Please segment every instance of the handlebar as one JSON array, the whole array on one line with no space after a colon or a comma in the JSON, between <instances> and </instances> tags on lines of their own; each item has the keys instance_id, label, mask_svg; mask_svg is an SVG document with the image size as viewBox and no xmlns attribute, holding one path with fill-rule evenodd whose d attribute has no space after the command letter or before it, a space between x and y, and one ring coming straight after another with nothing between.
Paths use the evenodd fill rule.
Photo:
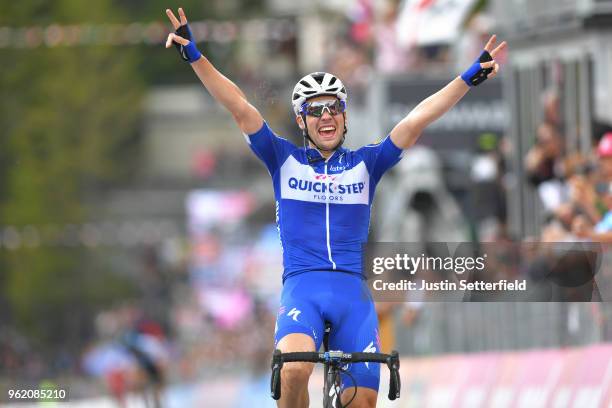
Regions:
<instances>
[{"instance_id":1,"label":"handlebar","mask_svg":"<svg viewBox=\"0 0 612 408\"><path fill-rule=\"evenodd\" d=\"M390 380L388 398L390 400L394 400L400 397L401 385L399 373L399 367L400 365L398 352L394 350L391 354L377 353L366 353L362 352L346 353L340 351L318 352L293 352L283 353L277 349L273 353L272 363L271 392L272 399L279 400L281 396L281 379L280 372L284 363L289 362L329 363L339 365L343 363L373 362L378 363L385 363L390 371Z\"/></svg>"}]
</instances>

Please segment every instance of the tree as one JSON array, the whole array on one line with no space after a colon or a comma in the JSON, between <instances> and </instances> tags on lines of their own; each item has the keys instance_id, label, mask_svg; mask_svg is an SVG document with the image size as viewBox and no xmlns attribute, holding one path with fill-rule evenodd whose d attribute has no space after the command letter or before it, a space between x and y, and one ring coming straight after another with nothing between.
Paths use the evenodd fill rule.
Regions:
<instances>
[{"instance_id":1,"label":"tree","mask_svg":"<svg viewBox=\"0 0 612 408\"><path fill-rule=\"evenodd\" d=\"M104 46L83 46L27 49L11 48L0 49L3 68L0 78L0 111L2 127L0 142L0 225L22 228L26 225L42 226L50 224L61 225L81 222L91 216L96 207L85 205L85 199L95 195L99 186L126 175L135 162L130 156L133 152L125 149L136 136L144 87L137 70L138 57L134 49ZM97 304L108 301L118 294L125 294L129 287L107 270L93 271L87 251L56 247L43 242L41 247L14 250L0 249L0 294L8 303L13 322L21 330L42 343L51 344L65 341L67 332L75 334L84 331ZM114 9L110 0L87 2L79 0L55 0L57 1L3 2L0 24L14 27L52 24L97 23L117 21L120 11Z\"/></svg>"}]
</instances>

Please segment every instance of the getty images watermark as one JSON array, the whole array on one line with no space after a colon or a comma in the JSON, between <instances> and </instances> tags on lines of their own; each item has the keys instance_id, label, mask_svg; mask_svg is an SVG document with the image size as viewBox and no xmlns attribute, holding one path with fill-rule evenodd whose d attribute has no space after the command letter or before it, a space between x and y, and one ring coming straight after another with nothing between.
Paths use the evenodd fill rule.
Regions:
<instances>
[{"instance_id":1,"label":"getty images watermark","mask_svg":"<svg viewBox=\"0 0 612 408\"><path fill-rule=\"evenodd\" d=\"M596 301L612 301L612 275L609 262L601 261L611 255L604 245L597 243L507 243L465 243L371 243L364 246L364 269L370 291L375 301Z\"/></svg>"},{"instance_id":2,"label":"getty images watermark","mask_svg":"<svg viewBox=\"0 0 612 408\"><path fill-rule=\"evenodd\" d=\"M404 253L397 254L393 257L375 257L372 261L372 272L376 275L382 274L386 271L401 271L414 276L418 270L453 272L459 275L469 272L484 272L487 254L477 257L454 257L426 256L422 254L417 257ZM527 287L526 279L510 281L503 279L493 282L482 280L469 281L465 279L459 279L455 281L445 279L438 281L430 281L426 280L414 281L407 279L402 279L398 282L386 282L382 279L374 279L373 288L378 291L385 290L406 290L410 291L417 290L451 291L462 290L518 290L525 291Z\"/></svg>"}]
</instances>

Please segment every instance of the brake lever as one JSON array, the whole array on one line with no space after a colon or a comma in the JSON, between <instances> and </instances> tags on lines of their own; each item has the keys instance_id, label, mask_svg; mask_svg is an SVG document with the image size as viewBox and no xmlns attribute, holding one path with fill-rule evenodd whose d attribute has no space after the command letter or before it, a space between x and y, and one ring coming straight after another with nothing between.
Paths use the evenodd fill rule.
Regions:
<instances>
[{"instance_id":1,"label":"brake lever","mask_svg":"<svg viewBox=\"0 0 612 408\"><path fill-rule=\"evenodd\" d=\"M283 364L282 358L280 350L276 349L273 354L272 364L271 366L272 370L271 381L270 388L271 386L271 397L275 400L279 400L281 396L281 371Z\"/></svg>"},{"instance_id":2,"label":"brake lever","mask_svg":"<svg viewBox=\"0 0 612 408\"><path fill-rule=\"evenodd\" d=\"M394 400L400 398L401 388L401 382L399 374L399 367L400 365L398 352L394 350L391 352L391 356L387 358L387 365L389 369L390 373L390 382L388 396L388 400Z\"/></svg>"}]
</instances>

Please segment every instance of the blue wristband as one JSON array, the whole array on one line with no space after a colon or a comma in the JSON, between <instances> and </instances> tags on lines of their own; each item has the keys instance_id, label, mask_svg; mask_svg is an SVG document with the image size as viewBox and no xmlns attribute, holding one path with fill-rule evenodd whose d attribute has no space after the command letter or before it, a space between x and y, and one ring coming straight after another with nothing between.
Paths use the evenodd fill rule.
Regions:
<instances>
[{"instance_id":1,"label":"blue wristband","mask_svg":"<svg viewBox=\"0 0 612 408\"><path fill-rule=\"evenodd\" d=\"M193 41L189 41L191 42L186 46L182 46L182 55L185 55L186 59L189 63L192 63L198 60L202 57L202 55Z\"/></svg>"},{"instance_id":2,"label":"blue wristband","mask_svg":"<svg viewBox=\"0 0 612 408\"><path fill-rule=\"evenodd\" d=\"M480 56L461 76L461 77L467 85L471 87L476 86L485 81L490 73L493 71L493 68L481 68L480 64L484 62L492 61L493 59L491 55L485 50Z\"/></svg>"},{"instance_id":3,"label":"blue wristband","mask_svg":"<svg viewBox=\"0 0 612 408\"><path fill-rule=\"evenodd\" d=\"M180 55L183 60L192 63L200 59L202 56L196 45L191 31L187 23L179 27L174 33L190 41L188 45L184 46L174 41L175 46Z\"/></svg>"}]
</instances>

